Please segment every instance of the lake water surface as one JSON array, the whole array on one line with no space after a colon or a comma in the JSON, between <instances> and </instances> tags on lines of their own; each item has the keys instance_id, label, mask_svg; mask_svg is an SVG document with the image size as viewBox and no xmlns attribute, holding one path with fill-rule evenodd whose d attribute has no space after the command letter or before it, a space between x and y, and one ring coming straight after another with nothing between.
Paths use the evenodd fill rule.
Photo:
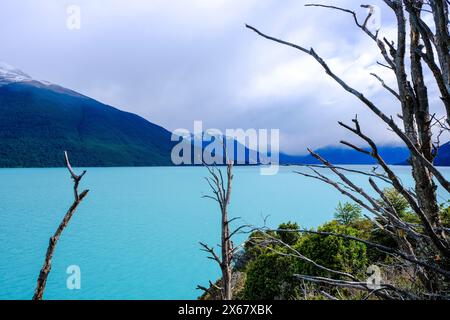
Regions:
<instances>
[{"instance_id":1,"label":"lake water surface","mask_svg":"<svg viewBox=\"0 0 450 320\"><path fill-rule=\"evenodd\" d=\"M198 284L207 285L208 281L219 278L219 270L199 248L198 241L216 245L219 241L219 212L215 202L201 197L209 193L209 188L204 178L207 174L206 168L90 168L81 186L91 190L60 239L55 254L45 294L45 299L194 299L201 293L195 289ZM49 240L73 200L72 183L65 168L52 169L0 169L0 299L31 299L43 260ZM261 176L258 167L237 167L235 171L231 210L232 217L242 217L244 222L255 225L262 225L265 216L270 216L267 223L275 228L281 222L294 221L305 227L315 227L333 218L334 209L338 202L347 200L331 187L319 182L292 173L302 168L282 167L276 176ZM68 290L66 286L66 270L71 264L81 267L81 290ZM409 168L396 166L396 171L406 185L412 182L408 178ZM367 178L351 175L362 186L368 186ZM450 168L444 168L443 172L450 179ZM447 200L442 192L439 199ZM242 237L234 242L242 241Z\"/></svg>"}]
</instances>

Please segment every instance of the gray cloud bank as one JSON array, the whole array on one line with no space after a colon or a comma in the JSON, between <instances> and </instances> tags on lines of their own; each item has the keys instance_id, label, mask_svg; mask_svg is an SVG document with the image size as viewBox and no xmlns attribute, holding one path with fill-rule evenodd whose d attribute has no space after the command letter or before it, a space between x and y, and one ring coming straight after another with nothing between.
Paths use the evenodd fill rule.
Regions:
<instances>
[{"instance_id":1,"label":"gray cloud bank","mask_svg":"<svg viewBox=\"0 0 450 320\"><path fill-rule=\"evenodd\" d=\"M178 128L192 129L194 120L203 120L206 128L279 128L281 132L281 149L291 153L304 153L306 147L316 148L336 143L342 138L353 140L351 136L337 125L338 120L349 121L357 112L367 133L383 144L396 144L397 140L359 101L345 93L339 86L326 76L314 60L292 49L265 40L243 27L247 22L271 34L316 49L343 78L381 105L388 114L396 115L398 108L394 99L386 94L369 72L376 71L394 85L393 76L375 64L381 59L373 43L356 28L350 16L317 8L304 8L305 1L295 0L278 1L274 0L75 0L10 0L0 3L0 58L39 79L47 80L80 92L103 102L140 115L171 130ZM81 7L81 29L76 31L66 28L67 7L74 4ZM394 31L392 14L377 0L373 3L380 6L382 32L390 36ZM366 13L354 0L328 1L333 4L356 9L364 18ZM443 113L436 94L435 112Z\"/></svg>"}]
</instances>

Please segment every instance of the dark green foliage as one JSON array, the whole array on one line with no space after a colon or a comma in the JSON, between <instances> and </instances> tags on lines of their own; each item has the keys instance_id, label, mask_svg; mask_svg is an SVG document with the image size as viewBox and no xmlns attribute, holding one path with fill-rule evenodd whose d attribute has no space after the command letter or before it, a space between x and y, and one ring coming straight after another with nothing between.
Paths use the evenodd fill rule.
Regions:
<instances>
[{"instance_id":1,"label":"dark green foliage","mask_svg":"<svg viewBox=\"0 0 450 320\"><path fill-rule=\"evenodd\" d=\"M287 299L289 297L283 296L291 289L287 286L292 286L295 280L293 275L296 273L296 264L294 258L280 255L276 253L269 253L261 255L249 264L247 271L247 276L243 294L244 299L253 300L272 300L276 298L283 298Z\"/></svg>"},{"instance_id":2,"label":"dark green foliage","mask_svg":"<svg viewBox=\"0 0 450 320\"><path fill-rule=\"evenodd\" d=\"M353 222L360 219L362 214L362 210L360 206L356 204L348 203L348 202L343 204L339 203L335 213L335 219L341 223L341 224L348 225Z\"/></svg>"},{"instance_id":3,"label":"dark green foliage","mask_svg":"<svg viewBox=\"0 0 450 320\"><path fill-rule=\"evenodd\" d=\"M77 166L134 166L171 165L170 154L172 148L171 135L168 131L147 121L139 116L121 111L63 88L55 87L46 87L23 83L6 85L0 88L0 167L52 167L64 165L62 154L64 150L69 151L72 163Z\"/></svg>"},{"instance_id":4,"label":"dark green foliage","mask_svg":"<svg viewBox=\"0 0 450 320\"><path fill-rule=\"evenodd\" d=\"M345 239L341 237L329 236L325 236L316 234L312 234L302 238L296 248L301 253L319 264L332 269L355 274L358 274L365 271L367 265L366 246L362 243ZM351 236L360 237L361 233L353 227L342 225L336 221L332 221L319 228L318 231ZM321 270L309 263L299 260L299 269L302 274L322 276L331 276L328 272Z\"/></svg>"},{"instance_id":5,"label":"dark green foliage","mask_svg":"<svg viewBox=\"0 0 450 320\"><path fill-rule=\"evenodd\" d=\"M276 232L278 236L282 242L288 245L293 245L297 243L301 236L299 232L292 232L298 230L299 230L299 226L297 223L287 222L289 223L284 223L279 226L279 231ZM294 231L289 231L289 230L293 230Z\"/></svg>"},{"instance_id":6,"label":"dark green foliage","mask_svg":"<svg viewBox=\"0 0 450 320\"><path fill-rule=\"evenodd\" d=\"M394 188L387 188L383 190L385 196L396 212L403 221L410 223L419 224L420 222L418 217L411 209L407 199ZM371 232L368 240L391 248L398 248L398 242L389 234L377 227ZM368 255L373 262L383 261L390 258L388 255L376 249L368 249ZM387 210L391 210L390 206L381 199L379 199L378 203ZM383 223L377 218L378 223Z\"/></svg>"},{"instance_id":7,"label":"dark green foliage","mask_svg":"<svg viewBox=\"0 0 450 320\"><path fill-rule=\"evenodd\" d=\"M313 234L306 234L302 236L298 233L278 232L269 236L263 232L257 232L251 235L251 240L245 247L249 259L246 270L246 281L242 295L246 299L269 299L282 298L287 299L294 298L300 290L299 281L295 279L295 274L318 275L318 276L329 275L328 273L297 257L291 256L295 253L279 242L267 241L273 238L282 239L303 255L328 268L357 274L364 273L368 264L366 253L366 246L362 243L333 236L329 237ZM362 237L367 230L360 231L351 226L342 225L337 220L320 227L319 231L335 233ZM290 223L280 225L280 229L293 229L298 230L298 224ZM360 219L357 223L367 227L369 223L364 224ZM292 242L296 238L296 243Z\"/></svg>"},{"instance_id":8,"label":"dark green foliage","mask_svg":"<svg viewBox=\"0 0 450 320\"><path fill-rule=\"evenodd\" d=\"M262 254L269 252L268 247L273 247L272 241L266 232L256 231L250 235L248 240L245 244L245 256L247 260L251 260L255 259ZM273 232L271 235L272 236L276 235Z\"/></svg>"},{"instance_id":9,"label":"dark green foliage","mask_svg":"<svg viewBox=\"0 0 450 320\"><path fill-rule=\"evenodd\" d=\"M363 279L367 276L366 271L368 266L373 264L389 266L396 263L391 257L361 242L334 236L307 232L284 232L280 230L300 230L296 223L289 222L281 225L278 231L267 233L260 231L253 233L249 242L245 245L246 265L241 270L247 275L244 287L238 296L243 299L295 299L299 298L314 299L323 299L322 290L335 294L334 289L326 286L308 283L309 288L313 289L311 294L304 296L300 280L294 275L303 275L328 277L339 280L340 276L320 268L294 255L299 253L320 265L336 271L346 272ZM347 204L339 205L337 210L336 220L325 224L316 230L328 234L346 235L376 243L395 249L399 245L391 236L379 228L373 221L361 217L361 209L357 206ZM386 189L385 194L389 201L403 219L413 222L418 218L411 210L406 199L393 189ZM445 227L450 227L450 201L441 205L441 218ZM358 299L362 297L360 292L352 290L340 290L340 294L350 299ZM289 245L293 250L284 245L281 241ZM379 199L380 205L387 205Z\"/></svg>"},{"instance_id":10,"label":"dark green foliage","mask_svg":"<svg viewBox=\"0 0 450 320\"><path fill-rule=\"evenodd\" d=\"M402 220L409 223L420 224L420 218L412 211L410 206L408 202L396 189L392 188L384 189L384 193L389 201L393 206L399 215ZM443 223L445 227L450 227L450 201L446 202L441 204L440 207L440 216ZM381 202L380 200L380 204L385 205Z\"/></svg>"},{"instance_id":11,"label":"dark green foliage","mask_svg":"<svg viewBox=\"0 0 450 320\"><path fill-rule=\"evenodd\" d=\"M392 188L385 188L383 192L386 197L400 216L405 214L409 211L410 207L408 202L405 197L400 194L396 189Z\"/></svg>"}]
</instances>

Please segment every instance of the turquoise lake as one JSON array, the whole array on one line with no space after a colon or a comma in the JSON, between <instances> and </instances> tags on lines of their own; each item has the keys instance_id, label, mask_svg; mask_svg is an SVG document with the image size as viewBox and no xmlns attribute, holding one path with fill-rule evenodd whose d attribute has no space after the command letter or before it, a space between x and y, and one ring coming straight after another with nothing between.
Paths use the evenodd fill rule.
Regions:
<instances>
[{"instance_id":1,"label":"turquoise lake","mask_svg":"<svg viewBox=\"0 0 450 320\"><path fill-rule=\"evenodd\" d=\"M199 240L213 245L219 242L219 212L215 202L201 197L211 192L204 178L208 173L205 167L176 168L89 168L81 187L90 188L90 194L81 205L58 243L44 298L49 299L194 299L202 293L195 289L198 284L206 286L209 280L216 280L219 276L218 267L199 249ZM72 183L66 169L0 169L0 299L31 299L38 274L42 265L49 238L53 233L73 200ZM294 221L305 227L315 227L331 219L338 202L347 200L330 186L295 174L294 170L306 170L295 167L282 167L276 176L261 176L258 167L237 167L235 171L231 209L231 217L243 217L242 223L262 225L265 216L269 216L267 223L274 228L281 222ZM69 290L66 286L66 268L71 265L78 265L81 270L81 290ZM396 171L405 184L411 184L408 167L395 167ZM360 186L368 186L367 178L357 175L349 174ZM444 175L450 179L450 168L443 168ZM448 195L441 193L440 200L448 201ZM244 240L242 235L235 243Z\"/></svg>"}]
</instances>

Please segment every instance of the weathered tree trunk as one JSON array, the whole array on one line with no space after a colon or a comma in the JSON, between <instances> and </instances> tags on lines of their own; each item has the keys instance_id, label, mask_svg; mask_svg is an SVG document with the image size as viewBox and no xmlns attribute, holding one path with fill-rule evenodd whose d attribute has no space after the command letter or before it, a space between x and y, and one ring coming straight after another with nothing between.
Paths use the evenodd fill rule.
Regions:
<instances>
[{"instance_id":1,"label":"weathered tree trunk","mask_svg":"<svg viewBox=\"0 0 450 320\"><path fill-rule=\"evenodd\" d=\"M229 220L228 215L228 208L230 201L231 196L232 180L233 177L232 172L232 164L230 163L227 167L227 187L226 191L223 205L221 205L222 209L222 267L223 289L223 300L232 300L232 286L231 282L232 278L232 263L233 249L231 240L230 235Z\"/></svg>"},{"instance_id":2,"label":"weathered tree trunk","mask_svg":"<svg viewBox=\"0 0 450 320\"><path fill-rule=\"evenodd\" d=\"M221 258L215 253L214 249L203 243L200 243L204 250L210 254L209 258L217 262L220 267L222 275L222 286L218 289L220 289L223 300L232 300L232 263L235 250L231 239L233 235L241 229L241 227L230 233L230 221L228 212L231 196L233 175L232 172L233 166L233 162L229 161L227 164L227 177L226 187L223 178L222 173L220 169L216 170L212 168L207 167L210 173L211 177L207 179L214 196L204 196L207 198L214 200L219 204L221 215ZM206 290L202 287L198 286L199 289Z\"/></svg>"},{"instance_id":3,"label":"weathered tree trunk","mask_svg":"<svg viewBox=\"0 0 450 320\"><path fill-rule=\"evenodd\" d=\"M89 190L86 190L78 194L78 185L82 178L86 172L85 170L81 175L76 175L73 170L70 164L68 157L67 152L65 152L65 157L66 165L69 171L74 182L74 198L75 198L73 203L65 215L62 221L54 234L50 239L44 263L39 275L37 282L37 284L33 298L33 300L42 300L48 276L51 270L52 264L52 260L57 243L62 233L67 226L69 222L79 205L88 194Z\"/></svg>"}]
</instances>

